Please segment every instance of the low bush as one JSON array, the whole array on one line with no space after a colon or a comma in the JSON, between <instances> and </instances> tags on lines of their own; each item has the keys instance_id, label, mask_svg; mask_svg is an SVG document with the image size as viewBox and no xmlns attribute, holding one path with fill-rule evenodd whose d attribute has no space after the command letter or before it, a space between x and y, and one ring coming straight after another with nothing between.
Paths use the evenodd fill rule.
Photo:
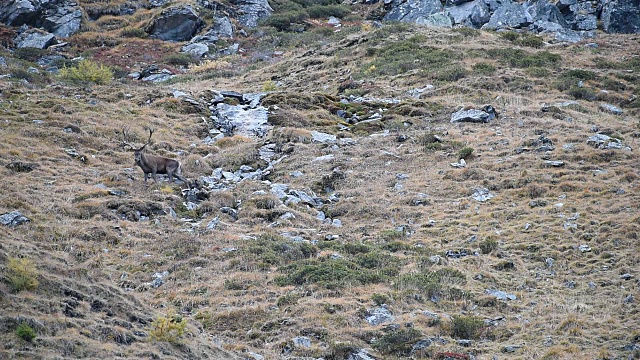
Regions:
<instances>
[{"instance_id":1,"label":"low bush","mask_svg":"<svg viewBox=\"0 0 640 360\"><path fill-rule=\"evenodd\" d=\"M13 290L17 292L24 290L35 290L39 284L37 279L38 273L32 261L26 258L8 258L6 278Z\"/></svg>"},{"instance_id":2,"label":"low bush","mask_svg":"<svg viewBox=\"0 0 640 360\"><path fill-rule=\"evenodd\" d=\"M415 343L420 340L422 336L421 332L413 328L404 329L404 328L386 334L377 340L373 345L374 348L383 354L398 356L408 356L410 353Z\"/></svg>"},{"instance_id":3,"label":"low bush","mask_svg":"<svg viewBox=\"0 0 640 360\"><path fill-rule=\"evenodd\" d=\"M176 314L170 312L165 316L161 316L152 322L150 331L149 332L149 339L154 342L168 342L174 344L180 344L186 328L187 320Z\"/></svg>"},{"instance_id":4,"label":"low bush","mask_svg":"<svg viewBox=\"0 0 640 360\"><path fill-rule=\"evenodd\" d=\"M24 340L28 342L30 342L36 338L36 333L34 329L32 327L25 323L21 323L17 328L15 332L17 336Z\"/></svg>"},{"instance_id":5,"label":"low bush","mask_svg":"<svg viewBox=\"0 0 640 360\"><path fill-rule=\"evenodd\" d=\"M481 62L482 63L477 63L472 66L473 72L482 75L491 75L495 73L497 69L492 64Z\"/></svg>"},{"instance_id":6,"label":"low bush","mask_svg":"<svg viewBox=\"0 0 640 360\"><path fill-rule=\"evenodd\" d=\"M351 285L363 285L375 283L379 283L385 278L376 270L362 268L355 263L344 259L338 259L322 258L320 259L311 259L297 262L279 269L284 275L277 276L273 281L280 286L294 285L317 284L329 289L336 289Z\"/></svg>"},{"instance_id":7,"label":"low bush","mask_svg":"<svg viewBox=\"0 0 640 360\"><path fill-rule=\"evenodd\" d=\"M486 326L482 318L477 317L467 316L453 316L452 322L451 335L453 338L460 339L478 339L481 337L482 333Z\"/></svg>"},{"instance_id":8,"label":"low bush","mask_svg":"<svg viewBox=\"0 0 640 360\"><path fill-rule=\"evenodd\" d=\"M90 60L82 60L76 67L64 68L60 70L60 76L61 78L72 82L83 83L108 84L113 78L113 73L110 68L101 64L98 64Z\"/></svg>"},{"instance_id":9,"label":"low bush","mask_svg":"<svg viewBox=\"0 0 640 360\"><path fill-rule=\"evenodd\" d=\"M468 160L472 155L474 150L472 147L466 146L464 147L458 151L458 159L463 159Z\"/></svg>"}]
</instances>

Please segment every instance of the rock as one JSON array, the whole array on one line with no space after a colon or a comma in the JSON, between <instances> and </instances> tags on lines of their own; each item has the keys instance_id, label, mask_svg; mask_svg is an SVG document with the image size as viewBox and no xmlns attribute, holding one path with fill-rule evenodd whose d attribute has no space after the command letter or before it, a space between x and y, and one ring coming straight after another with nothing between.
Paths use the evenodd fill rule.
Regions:
<instances>
[{"instance_id":1,"label":"rock","mask_svg":"<svg viewBox=\"0 0 640 360\"><path fill-rule=\"evenodd\" d=\"M482 110L475 109L467 110L463 109L452 114L450 122L453 123L460 122L483 123L487 123L496 118L497 114L494 108L490 105L485 105Z\"/></svg>"},{"instance_id":2,"label":"rock","mask_svg":"<svg viewBox=\"0 0 640 360\"><path fill-rule=\"evenodd\" d=\"M561 29L567 28L568 25L563 15L557 6L544 0L535 0L527 2L523 5L531 18L534 22L553 23L558 24Z\"/></svg>"},{"instance_id":3,"label":"rock","mask_svg":"<svg viewBox=\"0 0 640 360\"><path fill-rule=\"evenodd\" d=\"M77 33L80 29L82 18L82 12L79 6L62 5L48 11L42 22L42 27L59 37L65 38Z\"/></svg>"},{"instance_id":4,"label":"rock","mask_svg":"<svg viewBox=\"0 0 640 360\"><path fill-rule=\"evenodd\" d=\"M594 147L602 149L622 149L623 145L620 139L614 138L604 134L599 133L595 135L588 138L587 143L588 144Z\"/></svg>"},{"instance_id":5,"label":"rock","mask_svg":"<svg viewBox=\"0 0 640 360\"><path fill-rule=\"evenodd\" d=\"M223 16L218 16L213 18L213 24L209 32L214 34L221 38L232 38L234 33L233 30L233 26L231 21L229 17Z\"/></svg>"},{"instance_id":6,"label":"rock","mask_svg":"<svg viewBox=\"0 0 640 360\"><path fill-rule=\"evenodd\" d=\"M421 340L420 340L412 346L411 353L415 353L415 352L423 350L429 347L432 343L432 341L428 339L423 339Z\"/></svg>"},{"instance_id":7,"label":"rock","mask_svg":"<svg viewBox=\"0 0 640 360\"><path fill-rule=\"evenodd\" d=\"M484 0L476 0L469 2L465 2L456 6L447 7L445 10L453 20L455 24L462 25L478 29L488 22L490 20L491 14L489 7Z\"/></svg>"},{"instance_id":8,"label":"rock","mask_svg":"<svg viewBox=\"0 0 640 360\"><path fill-rule=\"evenodd\" d=\"M598 5L597 1L589 0L559 0L556 4L570 29L581 31L589 31L596 30L597 26L597 9Z\"/></svg>"},{"instance_id":9,"label":"rock","mask_svg":"<svg viewBox=\"0 0 640 360\"><path fill-rule=\"evenodd\" d=\"M310 195L305 192L301 190L293 190L289 192L289 196L290 195L299 199L302 203L313 206L314 207L320 207L323 205L323 201L319 198L312 192L310 193L313 195Z\"/></svg>"},{"instance_id":10,"label":"rock","mask_svg":"<svg viewBox=\"0 0 640 360\"><path fill-rule=\"evenodd\" d=\"M23 215L18 211L14 211L0 215L0 224L4 225L5 226L14 227L25 223L30 221L32 220L28 218Z\"/></svg>"},{"instance_id":11,"label":"rock","mask_svg":"<svg viewBox=\"0 0 640 360\"><path fill-rule=\"evenodd\" d=\"M386 305L382 305L382 306L375 309L367 309L367 315L365 319L370 325L376 326L384 323L388 323L392 322L396 319L388 309Z\"/></svg>"},{"instance_id":12,"label":"rock","mask_svg":"<svg viewBox=\"0 0 640 360\"><path fill-rule=\"evenodd\" d=\"M623 299L623 303L628 304L634 303L635 301L634 296L631 294L629 295ZM640 347L639 348L640 350Z\"/></svg>"},{"instance_id":13,"label":"rock","mask_svg":"<svg viewBox=\"0 0 640 360\"><path fill-rule=\"evenodd\" d=\"M466 167L466 161L464 159L460 159L459 162L455 163L450 163L451 166L457 168L462 168Z\"/></svg>"},{"instance_id":14,"label":"rock","mask_svg":"<svg viewBox=\"0 0 640 360\"><path fill-rule=\"evenodd\" d=\"M23 32L17 36L14 40L15 43L18 48L24 48L29 47L41 49L45 49L52 45L56 43L56 39L55 35L41 30L35 29L30 29Z\"/></svg>"},{"instance_id":15,"label":"rock","mask_svg":"<svg viewBox=\"0 0 640 360\"><path fill-rule=\"evenodd\" d=\"M509 29L521 29L529 26L533 21L523 5L516 3L508 3L501 6L492 14L490 19L486 24L482 26L482 29L490 29L494 30Z\"/></svg>"},{"instance_id":16,"label":"rock","mask_svg":"<svg viewBox=\"0 0 640 360\"><path fill-rule=\"evenodd\" d=\"M590 252L591 250L591 249L588 245L584 244L582 245L581 245L577 248L583 253Z\"/></svg>"},{"instance_id":17,"label":"rock","mask_svg":"<svg viewBox=\"0 0 640 360\"><path fill-rule=\"evenodd\" d=\"M214 108L210 107L213 112L211 118L220 131L222 131L226 136L241 135L249 137L264 137L272 126L268 124L268 112L266 108L262 106L251 107L244 105L231 105L224 103L217 103Z\"/></svg>"},{"instance_id":18,"label":"rock","mask_svg":"<svg viewBox=\"0 0 640 360\"><path fill-rule=\"evenodd\" d=\"M511 353L515 352L519 349L523 347L523 345L507 345L503 347L501 351L504 353Z\"/></svg>"},{"instance_id":19,"label":"rock","mask_svg":"<svg viewBox=\"0 0 640 360\"><path fill-rule=\"evenodd\" d=\"M499 300L517 300L517 296L516 295L507 293L503 291L491 289L487 289L486 292L488 294L494 296Z\"/></svg>"},{"instance_id":20,"label":"rock","mask_svg":"<svg viewBox=\"0 0 640 360\"><path fill-rule=\"evenodd\" d=\"M545 162L544 160L544 165L548 167L562 167L566 164L562 161L558 161L546 160Z\"/></svg>"},{"instance_id":21,"label":"rock","mask_svg":"<svg viewBox=\"0 0 640 360\"><path fill-rule=\"evenodd\" d=\"M0 7L0 22L13 26L20 26L27 23L34 22L38 17L41 10L41 4L38 2L19 0L10 0L8 1L3 1Z\"/></svg>"},{"instance_id":22,"label":"rock","mask_svg":"<svg viewBox=\"0 0 640 360\"><path fill-rule=\"evenodd\" d=\"M209 46L205 44L199 43L193 43L185 45L181 48L181 52L184 53L188 54L195 58L202 58L209 53Z\"/></svg>"},{"instance_id":23,"label":"rock","mask_svg":"<svg viewBox=\"0 0 640 360\"><path fill-rule=\"evenodd\" d=\"M305 336L300 336L293 338L294 347L295 346L299 348L310 348L311 346L311 339Z\"/></svg>"},{"instance_id":24,"label":"rock","mask_svg":"<svg viewBox=\"0 0 640 360\"><path fill-rule=\"evenodd\" d=\"M312 162L319 162L330 161L334 159L335 157L336 156L332 154L328 154L326 155L317 157L312 160Z\"/></svg>"},{"instance_id":25,"label":"rock","mask_svg":"<svg viewBox=\"0 0 640 360\"><path fill-rule=\"evenodd\" d=\"M289 189L289 186L285 184L281 184L275 183L271 185L271 193L279 199L282 199L287 197L287 193Z\"/></svg>"},{"instance_id":26,"label":"rock","mask_svg":"<svg viewBox=\"0 0 640 360\"><path fill-rule=\"evenodd\" d=\"M41 28L59 37L67 37L79 31L82 19L82 11L75 1L71 0L4 0L0 6L0 22L13 26L27 25L36 28Z\"/></svg>"},{"instance_id":27,"label":"rock","mask_svg":"<svg viewBox=\"0 0 640 360\"><path fill-rule=\"evenodd\" d=\"M634 277L633 275L629 273L624 273L626 274L620 275L620 279L625 280L629 280L633 278Z\"/></svg>"},{"instance_id":28,"label":"rock","mask_svg":"<svg viewBox=\"0 0 640 360\"><path fill-rule=\"evenodd\" d=\"M28 163L20 161L15 161L5 165L6 168L15 172L30 172L39 167L39 165L35 163Z\"/></svg>"},{"instance_id":29,"label":"rock","mask_svg":"<svg viewBox=\"0 0 640 360\"><path fill-rule=\"evenodd\" d=\"M337 138L335 135L320 132L316 131L311 131L312 141L325 144L334 143L336 142Z\"/></svg>"},{"instance_id":30,"label":"rock","mask_svg":"<svg viewBox=\"0 0 640 360\"><path fill-rule=\"evenodd\" d=\"M457 340L458 345L462 346L463 347L468 347L472 346L473 342L473 340L461 339L459 340Z\"/></svg>"},{"instance_id":31,"label":"rock","mask_svg":"<svg viewBox=\"0 0 640 360\"><path fill-rule=\"evenodd\" d=\"M460 258L468 256L471 254L470 251L469 251L465 249L461 249L459 250L448 250L445 252L445 256L451 258Z\"/></svg>"},{"instance_id":32,"label":"rock","mask_svg":"<svg viewBox=\"0 0 640 360\"><path fill-rule=\"evenodd\" d=\"M259 20L269 17L273 13L273 9L269 6L268 0L231 0L230 2L238 8L236 20L242 25L249 28L255 28L258 24Z\"/></svg>"},{"instance_id":33,"label":"rock","mask_svg":"<svg viewBox=\"0 0 640 360\"><path fill-rule=\"evenodd\" d=\"M347 358L347 360L376 360L376 358L370 355L367 350L363 349L360 349L355 352L351 353Z\"/></svg>"},{"instance_id":34,"label":"rock","mask_svg":"<svg viewBox=\"0 0 640 360\"><path fill-rule=\"evenodd\" d=\"M190 40L202 27L205 24L192 7L187 5L168 8L163 11L151 24L147 31L152 37L168 41L183 41Z\"/></svg>"},{"instance_id":35,"label":"rock","mask_svg":"<svg viewBox=\"0 0 640 360\"><path fill-rule=\"evenodd\" d=\"M164 278L169 275L169 271L165 271L161 273L160 272L154 273L152 276L154 279L150 284L152 287L157 288L164 284Z\"/></svg>"},{"instance_id":36,"label":"rock","mask_svg":"<svg viewBox=\"0 0 640 360\"><path fill-rule=\"evenodd\" d=\"M417 23L425 23L426 20L430 15L442 12L443 8L439 0L386 0L385 4L389 9L383 19L385 21L397 21Z\"/></svg>"},{"instance_id":37,"label":"rock","mask_svg":"<svg viewBox=\"0 0 640 360\"><path fill-rule=\"evenodd\" d=\"M610 104L601 104L600 107L601 110L611 113L615 115L621 115L623 114L623 110L618 107L615 106Z\"/></svg>"},{"instance_id":38,"label":"rock","mask_svg":"<svg viewBox=\"0 0 640 360\"><path fill-rule=\"evenodd\" d=\"M495 195L491 194L488 189L484 188L475 188L473 194L472 193L472 198L480 202L485 202L489 200L495 196Z\"/></svg>"},{"instance_id":39,"label":"rock","mask_svg":"<svg viewBox=\"0 0 640 360\"><path fill-rule=\"evenodd\" d=\"M445 28L452 28L454 24L454 20L446 13L435 13L437 14L432 14L426 17L424 20L420 19L416 22L417 24L424 25L432 27Z\"/></svg>"},{"instance_id":40,"label":"rock","mask_svg":"<svg viewBox=\"0 0 640 360\"><path fill-rule=\"evenodd\" d=\"M611 1L602 2L602 12L601 17L603 29L609 33L625 33L629 34L634 33L640 33L640 1L636 0L615 0Z\"/></svg>"},{"instance_id":41,"label":"rock","mask_svg":"<svg viewBox=\"0 0 640 360\"><path fill-rule=\"evenodd\" d=\"M220 221L219 217L214 217L212 220L211 219L207 225L207 230L214 230L220 222Z\"/></svg>"}]
</instances>

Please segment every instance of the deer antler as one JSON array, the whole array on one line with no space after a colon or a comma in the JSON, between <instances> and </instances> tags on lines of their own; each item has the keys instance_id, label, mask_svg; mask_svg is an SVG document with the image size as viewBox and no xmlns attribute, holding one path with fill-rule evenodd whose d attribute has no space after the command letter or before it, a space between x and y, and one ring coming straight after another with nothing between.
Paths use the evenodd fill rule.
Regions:
<instances>
[{"instance_id":1,"label":"deer antler","mask_svg":"<svg viewBox=\"0 0 640 360\"><path fill-rule=\"evenodd\" d=\"M151 144L151 139L153 132L154 134L155 129L151 128L153 127L148 127L149 133L149 138L146 144L145 145L145 146Z\"/></svg>"},{"instance_id":2,"label":"deer antler","mask_svg":"<svg viewBox=\"0 0 640 360\"><path fill-rule=\"evenodd\" d=\"M122 128L122 132L123 138L122 145L132 147L130 148L135 149L136 147L132 144L127 141L128 139L128 131L129 127L127 126Z\"/></svg>"}]
</instances>

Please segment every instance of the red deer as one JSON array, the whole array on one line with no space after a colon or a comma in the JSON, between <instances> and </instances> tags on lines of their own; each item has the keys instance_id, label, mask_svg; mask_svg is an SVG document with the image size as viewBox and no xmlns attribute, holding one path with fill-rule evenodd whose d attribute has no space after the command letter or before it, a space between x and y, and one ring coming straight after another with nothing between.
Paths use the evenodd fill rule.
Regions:
<instances>
[{"instance_id":1,"label":"red deer","mask_svg":"<svg viewBox=\"0 0 640 360\"><path fill-rule=\"evenodd\" d=\"M174 177L182 181L188 185L187 180L181 176L181 165L179 161L159 156L145 154L144 150L151 142L151 138L154 131L153 129L149 128L149 140L141 147L139 149L127 142L127 134L124 128L122 129L123 137L123 145L127 145L134 149L135 163L143 170L145 183L147 183L148 176L151 174L154 181L157 183L156 174L167 174L171 183Z\"/></svg>"}]
</instances>

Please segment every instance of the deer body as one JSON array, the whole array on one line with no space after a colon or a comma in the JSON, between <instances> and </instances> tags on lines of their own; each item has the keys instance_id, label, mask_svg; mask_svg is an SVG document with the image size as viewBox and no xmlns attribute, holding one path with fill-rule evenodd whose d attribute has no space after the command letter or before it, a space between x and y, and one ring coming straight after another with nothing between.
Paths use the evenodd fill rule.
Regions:
<instances>
[{"instance_id":1,"label":"deer body","mask_svg":"<svg viewBox=\"0 0 640 360\"><path fill-rule=\"evenodd\" d=\"M135 158L136 164L141 168L144 173L144 179L146 184L149 175L150 173L155 183L157 181L156 174L167 174L170 182L173 182L173 177L174 177L186 183L187 182L181 175L181 164L176 160L171 159L159 156L147 155L140 149L140 152L136 151Z\"/></svg>"},{"instance_id":2,"label":"deer body","mask_svg":"<svg viewBox=\"0 0 640 360\"><path fill-rule=\"evenodd\" d=\"M188 185L188 183L186 179L181 176L181 163L176 160L159 156L145 154L144 149L145 151L146 146L150 144L153 130L149 129L150 134L149 139L146 144L139 148L137 148L126 142L127 135L124 129L123 130L124 144L132 147L134 151L135 164L141 168L144 174L144 180L146 184L150 173L155 183L157 183L156 174L167 174L171 183L174 177L182 181Z\"/></svg>"}]
</instances>

